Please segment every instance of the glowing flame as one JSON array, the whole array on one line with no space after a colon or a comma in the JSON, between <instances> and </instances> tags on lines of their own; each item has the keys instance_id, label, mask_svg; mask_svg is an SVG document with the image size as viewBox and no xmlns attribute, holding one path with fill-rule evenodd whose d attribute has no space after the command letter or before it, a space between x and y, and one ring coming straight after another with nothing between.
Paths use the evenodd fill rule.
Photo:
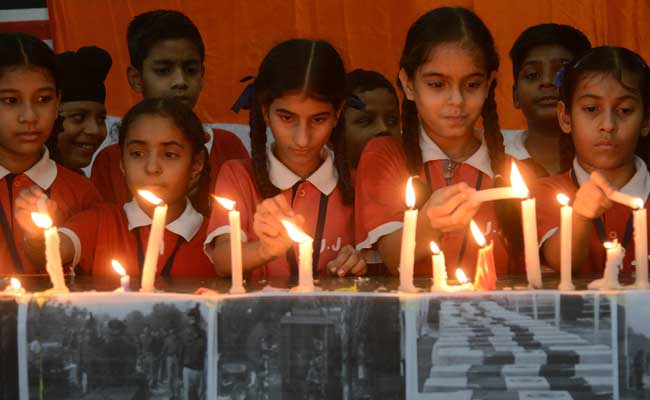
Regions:
<instances>
[{"instance_id":1,"label":"glowing flame","mask_svg":"<svg viewBox=\"0 0 650 400\"><path fill-rule=\"evenodd\" d=\"M212 195L213 198L223 207L229 211L231 211L235 209L236 202L232 200L225 198Z\"/></svg>"},{"instance_id":2,"label":"glowing flame","mask_svg":"<svg viewBox=\"0 0 650 400\"><path fill-rule=\"evenodd\" d=\"M484 236L479 228L476 223L472 220L470 223L470 229L474 238L476 242L480 247L484 247L486 244L486 240Z\"/></svg>"},{"instance_id":3,"label":"glowing flame","mask_svg":"<svg viewBox=\"0 0 650 400\"><path fill-rule=\"evenodd\" d=\"M514 189L515 193L518 197L525 198L529 196L529 191L517 167L515 162L513 160L511 171L511 177L510 177L512 188Z\"/></svg>"},{"instance_id":4,"label":"glowing flame","mask_svg":"<svg viewBox=\"0 0 650 400\"><path fill-rule=\"evenodd\" d=\"M11 287L16 290L20 290L22 287L21 283L17 278L13 277L10 280Z\"/></svg>"},{"instance_id":5,"label":"glowing flame","mask_svg":"<svg viewBox=\"0 0 650 400\"><path fill-rule=\"evenodd\" d=\"M432 253L437 255L438 254L440 253L440 249L437 244L433 241L431 241L430 244L430 248Z\"/></svg>"},{"instance_id":6,"label":"glowing flame","mask_svg":"<svg viewBox=\"0 0 650 400\"><path fill-rule=\"evenodd\" d=\"M464 284L462 283L467 283L469 280L465 273L464 272L461 268L457 268L455 273L456 275L456 277L459 283Z\"/></svg>"},{"instance_id":7,"label":"glowing flame","mask_svg":"<svg viewBox=\"0 0 650 400\"><path fill-rule=\"evenodd\" d=\"M569 202L569 198L565 194L561 193L556 196L557 201L563 206L567 206Z\"/></svg>"},{"instance_id":8,"label":"glowing flame","mask_svg":"<svg viewBox=\"0 0 650 400\"><path fill-rule=\"evenodd\" d=\"M618 240L616 239L613 241L608 241L603 244L606 249L611 249L616 247L619 246Z\"/></svg>"},{"instance_id":9,"label":"glowing flame","mask_svg":"<svg viewBox=\"0 0 650 400\"><path fill-rule=\"evenodd\" d=\"M408 208L413 209L415 206L415 194L412 182L412 177L410 177L407 183L406 192L406 204Z\"/></svg>"},{"instance_id":10,"label":"glowing flame","mask_svg":"<svg viewBox=\"0 0 650 400\"><path fill-rule=\"evenodd\" d=\"M151 192L147 190L138 190L138 194L143 198L149 202L155 205L160 205L163 201Z\"/></svg>"},{"instance_id":11,"label":"glowing flame","mask_svg":"<svg viewBox=\"0 0 650 400\"><path fill-rule=\"evenodd\" d=\"M633 204L635 209L639 209L643 208L644 204L643 200L641 198L637 198L633 200Z\"/></svg>"},{"instance_id":12,"label":"glowing flame","mask_svg":"<svg viewBox=\"0 0 650 400\"><path fill-rule=\"evenodd\" d=\"M284 219L280 219L283 225L287 231L290 238L297 243L301 243L313 239L299 228L292 223Z\"/></svg>"},{"instance_id":13,"label":"glowing flame","mask_svg":"<svg viewBox=\"0 0 650 400\"><path fill-rule=\"evenodd\" d=\"M36 226L43 229L49 229L52 225L53 224L52 219L46 214L44 214L33 212L31 214L32 219Z\"/></svg>"},{"instance_id":14,"label":"glowing flame","mask_svg":"<svg viewBox=\"0 0 650 400\"><path fill-rule=\"evenodd\" d=\"M126 272L122 265L116 260L114 258L111 262L113 269L121 276L125 276L126 274Z\"/></svg>"}]
</instances>

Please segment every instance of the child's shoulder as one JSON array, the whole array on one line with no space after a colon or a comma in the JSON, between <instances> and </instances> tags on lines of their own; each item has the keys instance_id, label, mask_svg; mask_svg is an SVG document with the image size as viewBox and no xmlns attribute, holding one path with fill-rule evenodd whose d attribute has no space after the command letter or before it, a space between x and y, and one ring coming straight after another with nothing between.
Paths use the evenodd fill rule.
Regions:
<instances>
[{"instance_id":1,"label":"child's shoulder","mask_svg":"<svg viewBox=\"0 0 650 400\"><path fill-rule=\"evenodd\" d=\"M406 158L400 137L388 136L375 138L369 141L363 150L360 163L363 163L364 159L367 162L371 160L376 161L387 160L395 162L396 161L401 162Z\"/></svg>"},{"instance_id":2,"label":"child's shoulder","mask_svg":"<svg viewBox=\"0 0 650 400\"><path fill-rule=\"evenodd\" d=\"M225 161L222 166L222 172L226 171L237 176L244 178L248 176L252 177L253 171L252 159L231 159Z\"/></svg>"},{"instance_id":3,"label":"child's shoulder","mask_svg":"<svg viewBox=\"0 0 650 400\"><path fill-rule=\"evenodd\" d=\"M56 164L57 172L56 178L52 186L63 186L68 187L72 189L77 192L83 189L87 189L96 192L96 188L90 179L83 175L79 173L73 171L59 164Z\"/></svg>"},{"instance_id":4,"label":"child's shoulder","mask_svg":"<svg viewBox=\"0 0 650 400\"><path fill-rule=\"evenodd\" d=\"M576 192L576 188L570 175L570 172L566 172L557 175L545 177L537 179L532 189L533 194L537 197L542 196L550 196L554 197L559 193L563 193L567 195L572 195Z\"/></svg>"}]
</instances>

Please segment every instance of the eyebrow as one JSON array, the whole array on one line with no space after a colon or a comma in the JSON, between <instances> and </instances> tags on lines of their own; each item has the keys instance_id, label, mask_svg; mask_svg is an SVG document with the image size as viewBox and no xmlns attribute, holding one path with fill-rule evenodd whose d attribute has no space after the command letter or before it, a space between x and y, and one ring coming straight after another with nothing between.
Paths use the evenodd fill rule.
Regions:
<instances>
[{"instance_id":1,"label":"eyebrow","mask_svg":"<svg viewBox=\"0 0 650 400\"><path fill-rule=\"evenodd\" d=\"M603 98L604 97L593 94L587 94L580 96L577 100L587 99L591 99L602 100ZM617 98L617 100L633 100L637 101L640 100L639 96L628 94L629 95L624 95Z\"/></svg>"},{"instance_id":2,"label":"eyebrow","mask_svg":"<svg viewBox=\"0 0 650 400\"><path fill-rule=\"evenodd\" d=\"M445 77L445 75L437 72L426 72L422 74L423 79L424 78L439 77ZM470 74L462 79L466 79L476 77L485 77L485 73L475 72Z\"/></svg>"},{"instance_id":3,"label":"eyebrow","mask_svg":"<svg viewBox=\"0 0 650 400\"><path fill-rule=\"evenodd\" d=\"M332 115L332 112L330 111L324 111L319 113L311 115L311 117L325 116ZM293 112L283 108L279 108L274 111L277 112L286 113L291 115L295 115L297 114Z\"/></svg>"},{"instance_id":4,"label":"eyebrow","mask_svg":"<svg viewBox=\"0 0 650 400\"><path fill-rule=\"evenodd\" d=\"M531 60L529 60L523 63L522 66L524 66L532 64L538 64L543 63L543 60L533 59ZM567 58L558 57L550 59L551 62L564 62L569 61L571 60Z\"/></svg>"},{"instance_id":5,"label":"eyebrow","mask_svg":"<svg viewBox=\"0 0 650 400\"><path fill-rule=\"evenodd\" d=\"M128 141L127 141L126 145L145 145L148 143L147 142L143 140L133 139ZM184 148L183 144L177 141L171 141L163 142L158 145L166 146L168 146L175 145Z\"/></svg>"},{"instance_id":6,"label":"eyebrow","mask_svg":"<svg viewBox=\"0 0 650 400\"><path fill-rule=\"evenodd\" d=\"M196 59L184 60L166 59L156 59L152 61L152 64L163 65L167 65L174 64L180 61L183 64L200 64L200 60Z\"/></svg>"},{"instance_id":7,"label":"eyebrow","mask_svg":"<svg viewBox=\"0 0 650 400\"><path fill-rule=\"evenodd\" d=\"M56 91L56 89L54 87L50 86L46 86L44 87L39 88L35 91L39 92L42 91ZM11 88L7 88L9 89L0 89L0 93L13 93L20 92L20 90Z\"/></svg>"}]
</instances>

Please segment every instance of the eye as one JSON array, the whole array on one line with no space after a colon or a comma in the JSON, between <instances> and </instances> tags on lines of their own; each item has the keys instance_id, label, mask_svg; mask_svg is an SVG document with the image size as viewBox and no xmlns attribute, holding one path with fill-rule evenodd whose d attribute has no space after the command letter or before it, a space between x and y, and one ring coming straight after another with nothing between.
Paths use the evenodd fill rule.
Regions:
<instances>
[{"instance_id":1,"label":"eye","mask_svg":"<svg viewBox=\"0 0 650 400\"><path fill-rule=\"evenodd\" d=\"M582 110L588 113L594 113L598 111L598 107L594 105L587 105L582 107Z\"/></svg>"},{"instance_id":2,"label":"eye","mask_svg":"<svg viewBox=\"0 0 650 400\"><path fill-rule=\"evenodd\" d=\"M82 123L86 117L85 114L81 113L76 113L68 116L67 119L68 119L76 123Z\"/></svg>"},{"instance_id":3,"label":"eye","mask_svg":"<svg viewBox=\"0 0 650 400\"><path fill-rule=\"evenodd\" d=\"M427 82L427 85L430 87L437 89L444 87L444 82L440 81L433 81L431 82Z\"/></svg>"},{"instance_id":4,"label":"eye","mask_svg":"<svg viewBox=\"0 0 650 400\"><path fill-rule=\"evenodd\" d=\"M171 68L165 67L163 68L155 68L153 69L154 73L160 76L163 76L168 74L171 72Z\"/></svg>"},{"instance_id":5,"label":"eye","mask_svg":"<svg viewBox=\"0 0 650 400\"><path fill-rule=\"evenodd\" d=\"M106 116L98 116L96 119L97 124L105 124L106 120Z\"/></svg>"},{"instance_id":6,"label":"eye","mask_svg":"<svg viewBox=\"0 0 650 400\"><path fill-rule=\"evenodd\" d=\"M278 114L278 118L279 117L281 121L289 123L287 122L290 122L294 120L293 116L288 114Z\"/></svg>"},{"instance_id":7,"label":"eye","mask_svg":"<svg viewBox=\"0 0 650 400\"><path fill-rule=\"evenodd\" d=\"M16 104L18 101L19 100L15 97L2 97L4 98L0 98L0 102L4 103L5 104Z\"/></svg>"},{"instance_id":8,"label":"eye","mask_svg":"<svg viewBox=\"0 0 650 400\"><path fill-rule=\"evenodd\" d=\"M622 107L620 108L619 109L619 113L623 115L629 115L633 113L634 113L635 109L631 107Z\"/></svg>"},{"instance_id":9,"label":"eye","mask_svg":"<svg viewBox=\"0 0 650 400\"><path fill-rule=\"evenodd\" d=\"M387 124L390 126L394 126L398 125L399 121L397 117L391 117L387 119Z\"/></svg>"},{"instance_id":10,"label":"eye","mask_svg":"<svg viewBox=\"0 0 650 400\"><path fill-rule=\"evenodd\" d=\"M366 126L370 125L371 121L372 120L368 117L367 116L359 118L355 121L355 125Z\"/></svg>"},{"instance_id":11,"label":"eye","mask_svg":"<svg viewBox=\"0 0 650 400\"><path fill-rule=\"evenodd\" d=\"M185 72L190 75L195 75L199 73L200 69L198 66L187 66L189 67L185 67Z\"/></svg>"},{"instance_id":12,"label":"eye","mask_svg":"<svg viewBox=\"0 0 650 400\"><path fill-rule=\"evenodd\" d=\"M317 116L319 117L314 117L313 120L314 123L319 124L325 123L328 119L328 117L324 116Z\"/></svg>"},{"instance_id":13,"label":"eye","mask_svg":"<svg viewBox=\"0 0 650 400\"><path fill-rule=\"evenodd\" d=\"M482 81L469 81L467 84L467 86L471 89L477 89L481 87L483 83Z\"/></svg>"},{"instance_id":14,"label":"eye","mask_svg":"<svg viewBox=\"0 0 650 400\"><path fill-rule=\"evenodd\" d=\"M177 153L172 151L167 151L164 153L166 158L173 159L175 159L181 156Z\"/></svg>"},{"instance_id":15,"label":"eye","mask_svg":"<svg viewBox=\"0 0 650 400\"><path fill-rule=\"evenodd\" d=\"M535 71L531 72L528 72L524 74L524 79L532 81L537 79L540 77L540 73L539 73Z\"/></svg>"},{"instance_id":16,"label":"eye","mask_svg":"<svg viewBox=\"0 0 650 400\"><path fill-rule=\"evenodd\" d=\"M39 96L37 100L40 103L48 103L52 101L53 100L53 96L49 95L42 95L44 96Z\"/></svg>"},{"instance_id":17,"label":"eye","mask_svg":"<svg viewBox=\"0 0 650 400\"><path fill-rule=\"evenodd\" d=\"M144 152L140 150L132 150L128 153L130 157L135 158L140 158L144 156Z\"/></svg>"}]
</instances>

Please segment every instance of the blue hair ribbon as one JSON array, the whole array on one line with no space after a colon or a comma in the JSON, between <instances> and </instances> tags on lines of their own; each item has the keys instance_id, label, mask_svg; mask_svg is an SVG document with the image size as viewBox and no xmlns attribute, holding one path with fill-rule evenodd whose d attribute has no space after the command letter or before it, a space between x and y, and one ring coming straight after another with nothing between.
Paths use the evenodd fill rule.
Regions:
<instances>
[{"instance_id":1,"label":"blue hair ribbon","mask_svg":"<svg viewBox=\"0 0 650 400\"><path fill-rule=\"evenodd\" d=\"M252 108L255 90L255 82L253 76L246 76L239 81L242 83L252 80L253 81L245 87L231 108L231 110L237 113L242 109L247 110L251 110Z\"/></svg>"},{"instance_id":2,"label":"blue hair ribbon","mask_svg":"<svg viewBox=\"0 0 650 400\"><path fill-rule=\"evenodd\" d=\"M554 83L556 87L561 88L563 84L565 78L567 67L566 63L557 73L554 80Z\"/></svg>"}]
</instances>

